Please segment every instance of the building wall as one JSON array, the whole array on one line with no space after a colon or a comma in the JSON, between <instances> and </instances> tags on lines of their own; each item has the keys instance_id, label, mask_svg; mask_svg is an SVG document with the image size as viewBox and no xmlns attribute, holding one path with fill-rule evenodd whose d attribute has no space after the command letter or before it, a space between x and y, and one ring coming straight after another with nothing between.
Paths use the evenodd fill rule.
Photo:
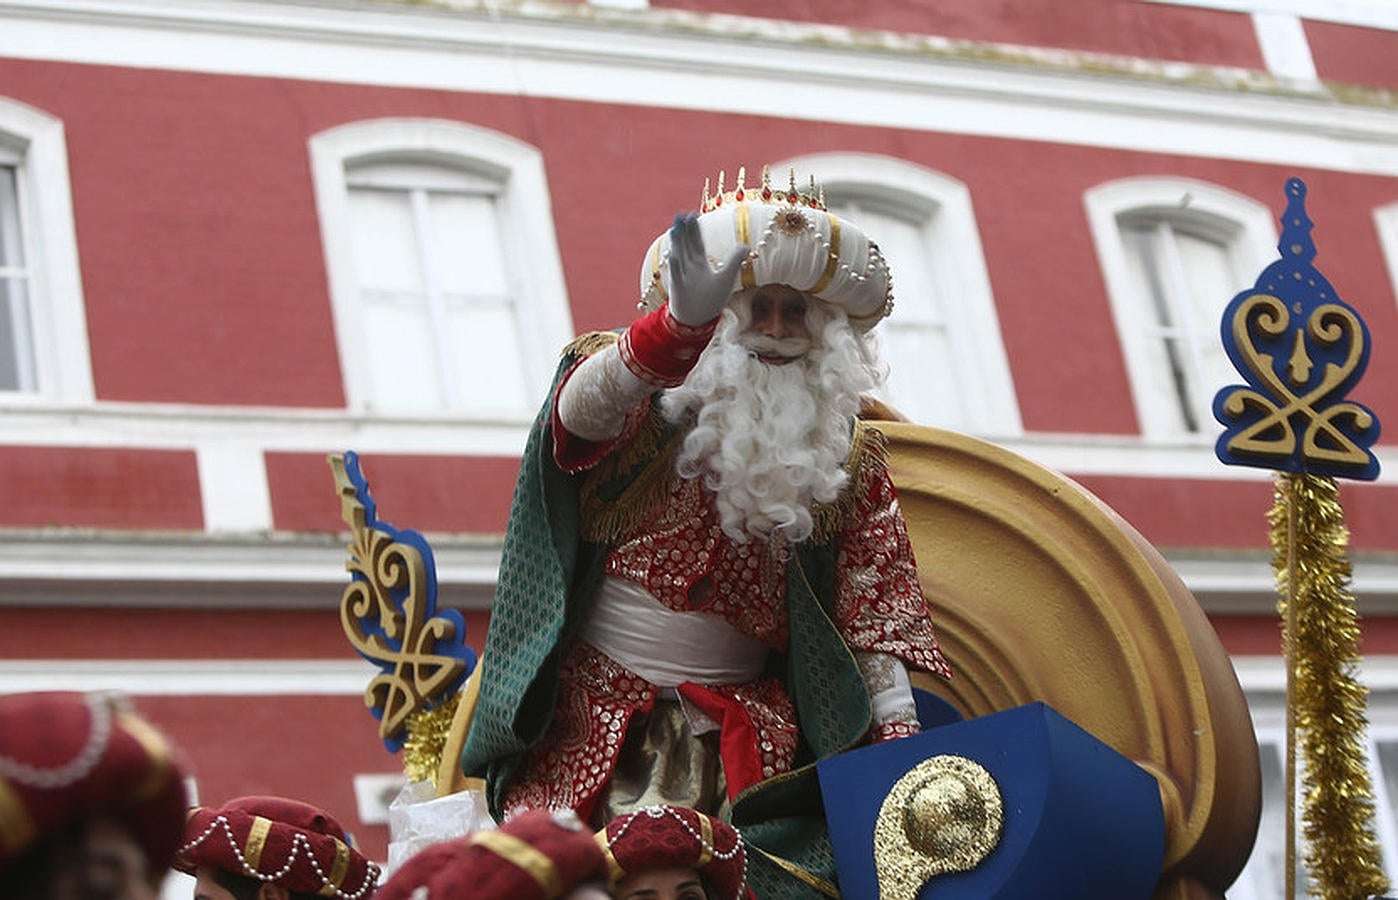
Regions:
<instances>
[{"instance_id":1,"label":"building wall","mask_svg":"<svg viewBox=\"0 0 1398 900\"><path fill-rule=\"evenodd\" d=\"M503 527L528 419L383 414L354 407L352 377L365 360L346 355L309 144L338 127L383 119L466 123L534 148L542 159L553 240L511 248L533 264L557 253L570 333L623 326L633 313L643 249L718 171L828 153L902 162L965 188L1012 387L1015 418L983 436L1075 478L1163 550L1203 602L1230 653L1280 672L1265 519L1271 500L1266 472L1223 469L1207 436L1162 441L1142 423L1086 196L1101 185L1153 175L1219 187L1279 213L1285 178L1305 178L1320 267L1368 325L1374 350L1356 396L1386 422L1398 420L1398 297L1398 201L1397 22L1381 5L1229 0L1045 2L729 3L462 5L218 0L186 9L143 0L106 10L62 0L29 0L0 7L0 100L60 125L79 323L59 344L90 362L89 397L0 396L0 608L0 689L99 685L127 689L190 752L205 800L261 791L298 794L342 812L381 859L387 831L358 811L352 776L395 771L357 697L370 671L344 644L335 607L344 579L343 526L325 454L358 449L386 521L427 532L438 550L443 603L468 610L468 642L480 649ZM1398 653L1398 457L1392 428L1377 450L1387 468L1377 482L1342 487L1368 652L1381 664ZM42 247L58 262L65 247L49 239Z\"/></svg>"}]
</instances>

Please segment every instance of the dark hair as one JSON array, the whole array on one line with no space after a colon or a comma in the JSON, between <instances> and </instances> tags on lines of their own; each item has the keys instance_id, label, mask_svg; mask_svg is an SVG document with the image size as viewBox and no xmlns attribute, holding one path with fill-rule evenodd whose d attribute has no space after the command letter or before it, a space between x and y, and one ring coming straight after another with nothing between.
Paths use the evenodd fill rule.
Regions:
<instances>
[{"instance_id":1,"label":"dark hair","mask_svg":"<svg viewBox=\"0 0 1398 900\"><path fill-rule=\"evenodd\" d=\"M29 848L0 870L0 900L47 900L51 890L52 860L55 852L49 841Z\"/></svg>"},{"instance_id":2,"label":"dark hair","mask_svg":"<svg viewBox=\"0 0 1398 900\"><path fill-rule=\"evenodd\" d=\"M216 883L228 891L237 900L255 900L260 889L264 882L259 879L248 876L238 875L219 868L210 867L211 876ZM316 895L303 892L289 891L289 896L294 900L318 900Z\"/></svg>"}]
</instances>

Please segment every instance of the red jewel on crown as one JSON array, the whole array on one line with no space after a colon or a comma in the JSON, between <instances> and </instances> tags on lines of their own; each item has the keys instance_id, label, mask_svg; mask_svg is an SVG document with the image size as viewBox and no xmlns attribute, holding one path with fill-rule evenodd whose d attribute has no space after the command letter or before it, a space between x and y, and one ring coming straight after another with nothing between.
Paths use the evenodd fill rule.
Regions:
<instances>
[{"instance_id":1,"label":"red jewel on crown","mask_svg":"<svg viewBox=\"0 0 1398 900\"><path fill-rule=\"evenodd\" d=\"M756 196L749 194L745 179L745 169L739 168L737 181L732 191L724 191L724 172L719 173L716 192L710 194L710 181L705 181L700 207L702 213L716 210L726 203L737 203L760 202L769 204L783 202L792 207L807 207L822 211L826 209L823 191L818 188L813 177L808 192L797 187L794 169L790 174L790 185L787 191L774 191L771 186L770 170L764 166L760 188Z\"/></svg>"}]
</instances>

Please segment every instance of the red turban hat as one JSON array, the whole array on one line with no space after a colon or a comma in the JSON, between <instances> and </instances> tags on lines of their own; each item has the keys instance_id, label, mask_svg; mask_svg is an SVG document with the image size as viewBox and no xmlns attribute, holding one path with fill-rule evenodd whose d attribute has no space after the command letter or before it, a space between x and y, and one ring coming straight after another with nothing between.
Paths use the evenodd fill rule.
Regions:
<instances>
[{"instance_id":1,"label":"red turban hat","mask_svg":"<svg viewBox=\"0 0 1398 900\"><path fill-rule=\"evenodd\" d=\"M65 828L98 816L108 816L126 827L145 852L151 873L165 873L179 844L187 802L183 773L166 739L115 695L102 693L44 692L0 696L0 884L5 870L18 856Z\"/></svg>"},{"instance_id":2,"label":"red turban hat","mask_svg":"<svg viewBox=\"0 0 1398 900\"><path fill-rule=\"evenodd\" d=\"M670 805L655 805L615 817L598 837L605 837L615 880L646 870L676 867L692 868L697 871L718 900L738 900L750 896L746 886L746 858L741 836L733 826L690 808Z\"/></svg>"},{"instance_id":3,"label":"red turban hat","mask_svg":"<svg viewBox=\"0 0 1398 900\"><path fill-rule=\"evenodd\" d=\"M405 861L386 883L375 900L409 900L417 889L426 888L425 898L447 900L458 897L507 898L511 900L556 900L587 880L606 881L609 867L599 843L572 813L535 810L511 818L498 829L477 831L467 836L429 846Z\"/></svg>"},{"instance_id":4,"label":"red turban hat","mask_svg":"<svg viewBox=\"0 0 1398 900\"><path fill-rule=\"evenodd\" d=\"M190 872L203 865L300 892L348 900L365 900L374 895L380 868L357 850L339 822L327 812L304 802L273 796L250 796L232 800L219 808L198 807L190 811L184 833L185 839L176 864L183 871Z\"/></svg>"}]
</instances>

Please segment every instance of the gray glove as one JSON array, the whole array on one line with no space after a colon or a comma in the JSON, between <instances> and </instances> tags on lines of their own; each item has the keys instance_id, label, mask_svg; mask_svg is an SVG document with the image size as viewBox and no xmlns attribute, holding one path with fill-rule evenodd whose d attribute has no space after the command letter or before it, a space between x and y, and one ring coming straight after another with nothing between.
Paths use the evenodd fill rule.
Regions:
<instances>
[{"instance_id":1,"label":"gray glove","mask_svg":"<svg viewBox=\"0 0 1398 900\"><path fill-rule=\"evenodd\" d=\"M671 278L669 308L671 315L680 323L692 327L707 324L719 316L737 286L743 260L750 249L744 244L737 245L717 269L710 266L704 246L697 214L691 213L687 215L677 215L670 231L669 265Z\"/></svg>"}]
</instances>

